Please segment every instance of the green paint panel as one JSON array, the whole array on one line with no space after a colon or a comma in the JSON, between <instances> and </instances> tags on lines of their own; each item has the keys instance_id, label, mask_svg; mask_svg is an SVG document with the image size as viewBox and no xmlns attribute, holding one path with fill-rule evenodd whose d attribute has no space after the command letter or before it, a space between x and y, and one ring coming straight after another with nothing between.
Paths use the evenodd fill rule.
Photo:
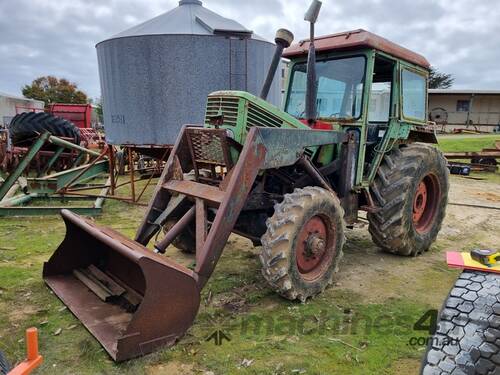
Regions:
<instances>
[{"instance_id":1,"label":"green paint panel","mask_svg":"<svg viewBox=\"0 0 500 375\"><path fill-rule=\"evenodd\" d=\"M424 68L405 62L385 53L372 49L362 49L357 51L339 52L332 53L324 52L317 56L317 61L335 60L357 56L363 56L366 62L363 83L363 89L360 101L362 110L359 118L346 120L322 118L320 120L330 123L334 131L346 131L352 129L359 129L359 136L360 145L357 158L357 165L355 183L357 188L365 188L372 183L384 155L399 143L408 139L412 133L420 132L425 122L404 118L402 111L403 96L402 89L403 71L411 71L427 79L429 73ZM215 124L227 130L229 136L239 143L243 145L250 128L255 127L299 129L311 129L296 118L256 96L240 91L219 91L208 95L205 120L205 127L215 127ZM389 121L385 122L383 135L378 140L375 148L369 153L365 152L368 139L368 130L373 124L369 123L368 116L372 103L373 88L378 81L374 78L378 65L382 61L392 67L392 81L390 70L388 75L391 82L390 102L388 112ZM316 160L319 165L326 165L339 156L339 147L335 146L335 141L318 147L305 149L305 154ZM292 72L295 64L303 64L306 60L305 56L291 61L288 70ZM287 86L285 93L284 107L288 99L293 78L287 77ZM238 158L238 153L232 149L234 160Z\"/></svg>"}]
</instances>

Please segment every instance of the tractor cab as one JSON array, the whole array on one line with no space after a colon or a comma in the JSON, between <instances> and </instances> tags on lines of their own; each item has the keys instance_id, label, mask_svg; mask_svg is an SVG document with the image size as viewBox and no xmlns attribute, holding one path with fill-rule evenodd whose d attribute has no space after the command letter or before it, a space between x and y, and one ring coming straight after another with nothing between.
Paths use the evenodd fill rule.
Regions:
<instances>
[{"instance_id":1,"label":"tractor cab","mask_svg":"<svg viewBox=\"0 0 500 375\"><path fill-rule=\"evenodd\" d=\"M434 142L433 132L426 129L427 97L427 82L430 64L423 56L367 31L360 29L315 38L316 62L316 120L310 126L315 129L326 129L341 130L354 129L359 132L360 144L366 144L366 155L360 155L368 165L372 160L378 143L382 141L387 129L404 129L413 133L408 135L420 140ZM284 100L284 111L306 123L306 109L307 63L310 40L306 40L293 45L284 52L283 56L291 61L288 65L289 71Z\"/></svg>"}]
</instances>

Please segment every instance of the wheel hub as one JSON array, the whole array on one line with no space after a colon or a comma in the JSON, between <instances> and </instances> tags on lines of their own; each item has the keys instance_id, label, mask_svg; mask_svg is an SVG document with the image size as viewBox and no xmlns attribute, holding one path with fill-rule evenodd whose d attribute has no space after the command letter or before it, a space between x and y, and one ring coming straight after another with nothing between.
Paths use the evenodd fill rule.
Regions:
<instances>
[{"instance_id":1,"label":"wheel hub","mask_svg":"<svg viewBox=\"0 0 500 375\"><path fill-rule=\"evenodd\" d=\"M412 215L412 219L415 230L421 234L427 233L431 228L438 209L440 197L440 186L437 178L434 174L430 174L425 176L418 185L416 190L413 202Z\"/></svg>"},{"instance_id":2,"label":"wheel hub","mask_svg":"<svg viewBox=\"0 0 500 375\"><path fill-rule=\"evenodd\" d=\"M314 257L324 252L326 245L325 240L321 238L318 234L315 233L310 235L306 241L305 248L305 253L306 253L308 257Z\"/></svg>"},{"instance_id":3,"label":"wheel hub","mask_svg":"<svg viewBox=\"0 0 500 375\"><path fill-rule=\"evenodd\" d=\"M426 185L422 180L418 186L415 197L414 201L413 210L413 220L414 222L418 222L422 217L425 211L427 200L427 189Z\"/></svg>"},{"instance_id":4,"label":"wheel hub","mask_svg":"<svg viewBox=\"0 0 500 375\"><path fill-rule=\"evenodd\" d=\"M298 237L296 253L296 260L298 269L303 278L307 279L316 277L321 274L325 264L330 257L328 254L328 247L332 242L334 235L330 231L329 227L322 217L318 216L314 216L308 220L302 228Z\"/></svg>"}]
</instances>

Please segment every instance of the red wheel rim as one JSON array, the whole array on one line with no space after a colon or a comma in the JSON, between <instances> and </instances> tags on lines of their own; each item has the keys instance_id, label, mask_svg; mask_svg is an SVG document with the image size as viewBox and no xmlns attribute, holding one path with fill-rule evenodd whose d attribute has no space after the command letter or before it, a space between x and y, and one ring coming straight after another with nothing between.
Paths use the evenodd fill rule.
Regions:
<instances>
[{"instance_id":1,"label":"red wheel rim","mask_svg":"<svg viewBox=\"0 0 500 375\"><path fill-rule=\"evenodd\" d=\"M433 174L429 174L421 180L417 187L413 201L412 219L415 230L421 234L427 233L431 228L438 210L440 193L440 186L437 177Z\"/></svg>"},{"instance_id":2,"label":"red wheel rim","mask_svg":"<svg viewBox=\"0 0 500 375\"><path fill-rule=\"evenodd\" d=\"M310 218L303 226L297 238L296 257L296 261L299 273L304 280L309 281L315 280L324 274L328 269L333 258L334 252L332 249L335 238L335 234L329 218L317 215Z\"/></svg>"}]
</instances>

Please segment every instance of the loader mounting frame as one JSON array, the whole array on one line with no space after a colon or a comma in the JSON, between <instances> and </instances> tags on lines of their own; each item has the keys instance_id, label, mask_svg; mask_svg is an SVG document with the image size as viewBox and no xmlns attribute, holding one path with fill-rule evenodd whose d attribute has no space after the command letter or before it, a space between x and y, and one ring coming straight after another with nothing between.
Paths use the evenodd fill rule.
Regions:
<instances>
[{"instance_id":1,"label":"loader mounting frame","mask_svg":"<svg viewBox=\"0 0 500 375\"><path fill-rule=\"evenodd\" d=\"M231 140L223 129L211 129L196 127L183 127L157 186L146 215L133 241L110 229L103 228L66 210L62 214L68 230L63 242L44 266L43 274L45 282L100 342L114 360L122 361L146 354L162 346L173 346L192 324L200 305L200 292L211 275L259 174L264 170L289 166L299 163L308 163L303 154L304 148L348 141L346 134L341 132L270 128L252 128L235 164L230 157ZM176 237L194 218L196 229L196 267L191 270L160 255ZM183 201L192 205L166 234L163 240L155 244L157 254L146 246ZM317 171L310 171L320 183L322 176ZM184 177L192 171L195 175L195 180Z\"/></svg>"},{"instance_id":2,"label":"loader mounting frame","mask_svg":"<svg viewBox=\"0 0 500 375\"><path fill-rule=\"evenodd\" d=\"M231 140L224 129L199 128L186 126L182 130L148 208L148 211L136 235L135 241L146 245L167 220L168 216L183 199L193 200L194 204L188 212L167 233L164 240L156 244L156 250L163 253L176 237L194 218L196 227L196 265L195 272L200 290L204 286L214 269L225 245L260 171L288 166L309 160L303 156L304 148L348 141L348 136L344 132L255 127L251 129L236 164L232 165L229 144ZM212 167L215 176L218 167L221 177L217 187L196 181L184 180L184 175L194 169L195 176L200 176L199 165ZM210 149L210 139L218 139L217 144L222 146L212 160L203 160L198 153L204 148ZM207 211L209 207L218 209L211 223L207 220ZM205 138L208 143L193 146L197 138ZM312 170L313 178L321 180L321 176ZM200 177L200 179L211 180L212 185L216 183L214 179Z\"/></svg>"}]
</instances>

